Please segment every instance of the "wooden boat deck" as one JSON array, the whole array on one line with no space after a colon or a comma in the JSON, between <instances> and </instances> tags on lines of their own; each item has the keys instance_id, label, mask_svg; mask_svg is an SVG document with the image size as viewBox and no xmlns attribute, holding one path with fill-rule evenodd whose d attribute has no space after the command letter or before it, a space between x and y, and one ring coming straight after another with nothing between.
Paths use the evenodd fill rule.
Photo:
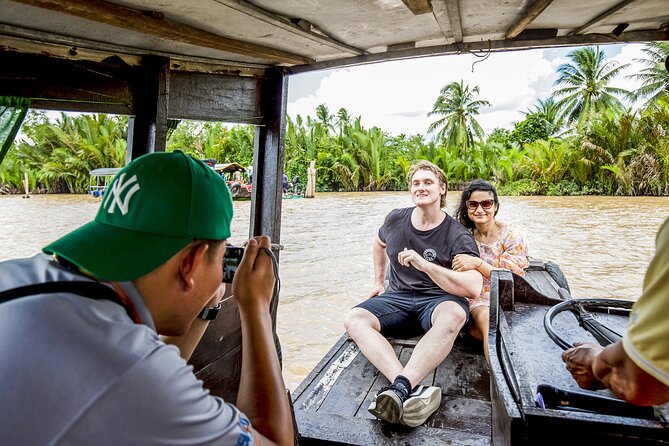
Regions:
<instances>
[{"instance_id":1,"label":"wooden boat deck","mask_svg":"<svg viewBox=\"0 0 669 446\"><path fill-rule=\"evenodd\" d=\"M370 445L375 444L427 445L453 438L454 432L467 445L489 445L491 432L490 375L481 349L462 342L456 343L452 354L430 375L421 384L439 386L442 390L442 400L439 410L422 426L412 429L404 426L382 423L366 410L380 388L389 384L388 380L371 365L348 336L344 335L294 393L294 407L301 438L300 445L335 443L340 444ZM392 340L395 350L403 365L407 361L417 340Z\"/></svg>"},{"instance_id":2,"label":"wooden boat deck","mask_svg":"<svg viewBox=\"0 0 669 446\"><path fill-rule=\"evenodd\" d=\"M439 386L442 390L442 401L438 410L423 425L413 429L400 425L392 425L378 420L366 410L380 388L389 384L388 380L371 365L348 336L344 335L293 393L294 408L302 445L348 444L353 445L423 445L446 444L469 445L491 445L492 421L490 395L490 374L480 342L464 336L458 338L450 355L421 384ZM551 297L558 298L557 286L544 269L534 271L530 269L527 275L528 281L538 290ZM401 362L405 364L412 352L417 338L404 340L398 339L391 341Z\"/></svg>"},{"instance_id":3,"label":"wooden boat deck","mask_svg":"<svg viewBox=\"0 0 669 446\"><path fill-rule=\"evenodd\" d=\"M442 391L442 402L437 411L421 426L413 428L381 422L366 411L379 389L390 383L366 359L348 336L344 335L296 390L293 399L301 445L396 445L409 446L442 444L459 445L520 445L551 444L558 439L560 444L588 439L589 444L597 444L601 440L612 446L668 444L669 431L658 421L571 410L541 409L536 406L538 385L545 384L568 391L577 391L577 387L561 360L562 350L546 334L543 324L544 316L550 307L563 300L558 292L559 286L546 269L547 265L540 261L532 261L524 279L513 282L510 272L506 275L507 284L495 289L495 306L498 300L505 309L496 311L497 323L489 345L495 344L492 375L485 361L481 343L461 334L449 356L421 384L439 386ZM577 340L596 342L568 311L557 315L553 321L553 327L568 344ZM627 317L599 311L594 317L621 334L625 332ZM405 364L419 338L390 340L400 361ZM669 419L669 405L659 408L664 420ZM605 396L612 396L605 390L595 393ZM510 296L508 285L514 290Z\"/></svg>"}]
</instances>

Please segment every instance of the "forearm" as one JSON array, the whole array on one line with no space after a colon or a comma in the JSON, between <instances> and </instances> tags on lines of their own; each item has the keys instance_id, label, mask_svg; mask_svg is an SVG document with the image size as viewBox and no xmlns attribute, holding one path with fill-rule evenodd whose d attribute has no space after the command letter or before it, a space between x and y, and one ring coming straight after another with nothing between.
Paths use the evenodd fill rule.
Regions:
<instances>
[{"instance_id":1,"label":"forearm","mask_svg":"<svg viewBox=\"0 0 669 446\"><path fill-rule=\"evenodd\" d=\"M483 277L490 278L491 271L496 268L491 265L481 259L477 267L476 266L476 270L480 272Z\"/></svg>"},{"instance_id":2,"label":"forearm","mask_svg":"<svg viewBox=\"0 0 669 446\"><path fill-rule=\"evenodd\" d=\"M180 336L161 336L161 339L167 344L176 346L180 351L181 356L187 361L189 360L204 334L209 325L209 321L195 318L191 324L187 332ZM206 306L213 308L221 302L225 291L225 286L221 285L209 301Z\"/></svg>"},{"instance_id":3,"label":"forearm","mask_svg":"<svg viewBox=\"0 0 669 446\"><path fill-rule=\"evenodd\" d=\"M184 334L180 336L161 336L161 338L165 344L176 346L180 351L182 358L187 361L189 360L200 341L208 326L209 326L209 322L198 318L196 318L191 325L189 330Z\"/></svg>"},{"instance_id":4,"label":"forearm","mask_svg":"<svg viewBox=\"0 0 669 446\"><path fill-rule=\"evenodd\" d=\"M380 285L384 284L385 275L388 261L385 246L378 237L375 240L373 248L374 276L375 284Z\"/></svg>"},{"instance_id":5,"label":"forearm","mask_svg":"<svg viewBox=\"0 0 669 446\"><path fill-rule=\"evenodd\" d=\"M462 296L470 299L474 299L479 296L482 286L482 275L476 270L463 271L459 272L434 264L430 264L430 268L426 271L429 277L441 288L448 293L458 296Z\"/></svg>"},{"instance_id":6,"label":"forearm","mask_svg":"<svg viewBox=\"0 0 669 446\"><path fill-rule=\"evenodd\" d=\"M280 445L292 445L294 441L292 417L274 341L271 318L267 307L247 308L240 308L240 315L242 327L242 370L239 390L237 400L237 407L248 416L255 430Z\"/></svg>"}]
</instances>

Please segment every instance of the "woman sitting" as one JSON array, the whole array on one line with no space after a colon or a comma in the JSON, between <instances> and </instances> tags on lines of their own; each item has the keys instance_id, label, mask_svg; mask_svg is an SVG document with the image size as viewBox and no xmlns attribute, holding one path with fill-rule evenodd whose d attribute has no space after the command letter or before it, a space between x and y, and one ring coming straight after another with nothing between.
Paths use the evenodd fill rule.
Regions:
<instances>
[{"instance_id":1,"label":"woman sitting","mask_svg":"<svg viewBox=\"0 0 669 446\"><path fill-rule=\"evenodd\" d=\"M524 276L524 270L529 264L527 257L528 248L526 239L523 232L518 226L497 221L495 217L499 209L499 202L496 189L493 185L483 180L473 180L462 193L459 207L456 212L455 218L467 228L471 230L479 249L480 258L464 254L455 255L452 265L453 271L464 271L476 269L483 275L483 285L479 298L469 301L470 314L473 322L470 326L470 334L483 342L486 358L489 363L488 352L488 337L490 290L490 274L493 269L505 269Z\"/></svg>"}]
</instances>

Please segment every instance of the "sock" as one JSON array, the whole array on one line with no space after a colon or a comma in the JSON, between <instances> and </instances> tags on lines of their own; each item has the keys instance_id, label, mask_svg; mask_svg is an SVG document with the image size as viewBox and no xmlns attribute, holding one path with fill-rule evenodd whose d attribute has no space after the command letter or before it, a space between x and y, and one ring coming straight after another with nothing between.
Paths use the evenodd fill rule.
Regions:
<instances>
[{"instance_id":1,"label":"sock","mask_svg":"<svg viewBox=\"0 0 669 446\"><path fill-rule=\"evenodd\" d=\"M400 385L406 390L407 394L411 394L412 390L412 387L410 381L406 377L402 375L398 375L395 379L393 383L395 385Z\"/></svg>"}]
</instances>

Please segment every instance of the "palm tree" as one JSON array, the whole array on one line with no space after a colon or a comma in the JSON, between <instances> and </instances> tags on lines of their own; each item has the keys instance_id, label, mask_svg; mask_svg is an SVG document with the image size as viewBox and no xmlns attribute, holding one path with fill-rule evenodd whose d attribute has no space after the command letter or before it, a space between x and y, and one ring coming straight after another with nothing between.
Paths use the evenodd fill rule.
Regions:
<instances>
[{"instance_id":1,"label":"palm tree","mask_svg":"<svg viewBox=\"0 0 669 446\"><path fill-rule=\"evenodd\" d=\"M605 55L599 48L583 47L572 51L568 56L572 63L561 64L558 68L559 77L554 85L565 86L553 93L555 97L560 98L557 104L568 122L577 122L580 128L594 113L608 109L620 110L624 107L617 96L624 97L631 94L626 90L608 85L623 69L627 68L630 64L616 65L613 61L605 62Z\"/></svg>"},{"instance_id":2,"label":"palm tree","mask_svg":"<svg viewBox=\"0 0 669 446\"><path fill-rule=\"evenodd\" d=\"M492 105L488 101L475 99L479 92L478 85L472 89L461 80L459 83L453 82L446 85L442 88L428 116L436 115L442 117L428 126L428 131L431 132L438 129L437 138L444 140L449 147L462 148L465 152L474 144L475 140L483 138L484 133L482 128L475 118L479 113L481 107Z\"/></svg>"},{"instance_id":3,"label":"palm tree","mask_svg":"<svg viewBox=\"0 0 669 446\"><path fill-rule=\"evenodd\" d=\"M532 108L528 109L529 110L523 114L527 115L537 115L544 121L547 133L551 136L555 135L562 127L564 123L560 112L560 108L553 97L550 97L545 100L539 99L537 104Z\"/></svg>"},{"instance_id":4,"label":"palm tree","mask_svg":"<svg viewBox=\"0 0 669 446\"><path fill-rule=\"evenodd\" d=\"M627 77L642 82L642 86L633 94L633 99L636 100L644 98L648 98L647 105L660 97L669 95L669 72L665 67L665 62L669 56L669 42L654 42L645 45L642 51L647 57L634 60L646 66L638 73Z\"/></svg>"},{"instance_id":5,"label":"palm tree","mask_svg":"<svg viewBox=\"0 0 669 446\"><path fill-rule=\"evenodd\" d=\"M331 114L330 113L328 107L324 104L319 104L316 109L316 116L318 120L318 123L327 134L334 129L334 123L336 116Z\"/></svg>"}]
</instances>

